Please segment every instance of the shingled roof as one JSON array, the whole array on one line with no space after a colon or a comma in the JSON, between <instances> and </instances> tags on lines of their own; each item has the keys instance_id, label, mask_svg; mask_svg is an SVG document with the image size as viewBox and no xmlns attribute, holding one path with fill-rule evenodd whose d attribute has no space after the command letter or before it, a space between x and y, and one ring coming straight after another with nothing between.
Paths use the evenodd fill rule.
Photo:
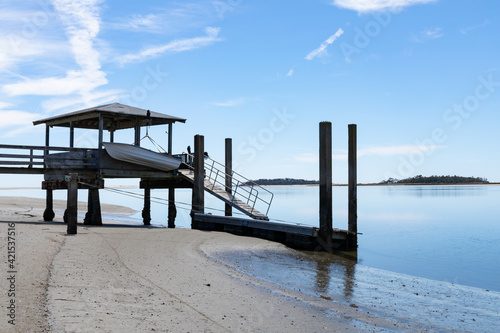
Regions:
<instances>
[{"instance_id":1,"label":"shingled roof","mask_svg":"<svg viewBox=\"0 0 500 333\"><path fill-rule=\"evenodd\" d=\"M99 129L99 119L102 114L105 130L116 130L129 128L133 128L138 124L140 126L168 124L176 122L180 122L184 123L186 119L181 118L160 113L117 103L103 105L89 108L48 118L39 120L33 122L34 125L45 124L49 126L82 128L89 129Z\"/></svg>"}]
</instances>

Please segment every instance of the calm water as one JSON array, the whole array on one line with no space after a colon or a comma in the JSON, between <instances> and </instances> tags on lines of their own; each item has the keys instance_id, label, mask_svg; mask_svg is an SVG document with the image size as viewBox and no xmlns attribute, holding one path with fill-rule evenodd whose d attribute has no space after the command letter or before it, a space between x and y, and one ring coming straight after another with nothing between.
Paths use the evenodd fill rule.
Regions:
<instances>
[{"instance_id":1,"label":"calm water","mask_svg":"<svg viewBox=\"0 0 500 333\"><path fill-rule=\"evenodd\" d=\"M491 290L500 291L500 219L499 214L500 186L379 186L373 187L358 187L358 231L363 234L359 236L358 264L400 273ZM317 226L319 217L318 206L318 187L269 187L275 196L269 215L272 220L300 223ZM334 227L347 230L347 187L334 187ZM127 189L126 193L118 194L106 190L101 192L101 202L128 206L140 211L142 207L142 200L125 194L142 194L141 190ZM176 223L177 227L190 228L190 211L191 190L180 189L175 191L178 211ZM152 190L152 223L166 225L167 209L167 190ZM44 190L0 190L0 196L19 196L44 197ZM207 193L206 204L214 214L221 214L225 206ZM119 219L140 224L141 217L139 212L129 217ZM55 199L65 199L66 191L55 191ZM86 191L80 191L80 200L86 200Z\"/></svg>"},{"instance_id":2,"label":"calm water","mask_svg":"<svg viewBox=\"0 0 500 333\"><path fill-rule=\"evenodd\" d=\"M305 302L313 298L311 305L316 306L321 302L328 302L326 308L351 310L354 319L358 310L381 315L389 324L382 325L384 331L391 331L407 324L414 330L495 332L500 318L498 307L500 303L500 220L499 216L500 186L379 186L358 188L358 218L359 246L356 259L323 253L261 249L237 252L221 250L207 255L213 259L258 279L300 292ZM270 219L318 226L318 187L269 187L275 196L269 215ZM108 190L101 191L101 202L128 206L140 212L131 216L123 217L104 216L105 218L141 224L142 199L133 196L142 194L141 190L127 188L126 193L117 194ZM334 227L347 230L347 187L334 187ZM180 189L176 191L177 211L176 227L190 228L191 190ZM152 223L166 225L167 213L167 190L152 190ZM14 196L45 197L42 190L0 190L0 196ZM223 214L224 204L207 194L205 200L208 213ZM55 191L55 199L65 199L66 191ZM79 200L86 200L86 191L80 191ZM62 212L56 212L56 219L61 219Z\"/></svg>"}]
</instances>

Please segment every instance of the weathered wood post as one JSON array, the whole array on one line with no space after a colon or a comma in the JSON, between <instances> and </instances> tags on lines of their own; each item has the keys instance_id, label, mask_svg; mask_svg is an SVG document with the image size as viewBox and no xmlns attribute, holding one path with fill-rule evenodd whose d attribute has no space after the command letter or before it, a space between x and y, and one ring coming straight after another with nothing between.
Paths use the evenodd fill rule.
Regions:
<instances>
[{"instance_id":1,"label":"weathered wood post","mask_svg":"<svg viewBox=\"0 0 500 333\"><path fill-rule=\"evenodd\" d=\"M143 223L145 225L150 225L151 217L151 191L150 187L146 186L144 189L144 207L142 211Z\"/></svg>"},{"instance_id":2,"label":"weathered wood post","mask_svg":"<svg viewBox=\"0 0 500 333\"><path fill-rule=\"evenodd\" d=\"M46 189L46 207L43 214L44 221L53 221L55 214L53 208L53 190L51 189Z\"/></svg>"},{"instance_id":3,"label":"weathered wood post","mask_svg":"<svg viewBox=\"0 0 500 333\"><path fill-rule=\"evenodd\" d=\"M45 141L44 156L44 167L47 168L47 159L49 154L49 150L48 148L50 144L50 126L48 125L46 125Z\"/></svg>"},{"instance_id":4,"label":"weathered wood post","mask_svg":"<svg viewBox=\"0 0 500 333\"><path fill-rule=\"evenodd\" d=\"M177 213L177 211L175 201L175 186L169 186L168 191L168 228L175 228L175 221Z\"/></svg>"},{"instance_id":5,"label":"weathered wood post","mask_svg":"<svg viewBox=\"0 0 500 333\"><path fill-rule=\"evenodd\" d=\"M134 145L139 146L140 146L141 134L141 130L139 120L136 120L136 122L134 128Z\"/></svg>"},{"instance_id":6,"label":"weathered wood post","mask_svg":"<svg viewBox=\"0 0 500 333\"><path fill-rule=\"evenodd\" d=\"M354 234L354 238L355 244L352 245L357 247L357 178L357 128L355 124L349 124L348 127L349 136L348 159L348 213L348 231Z\"/></svg>"},{"instance_id":7,"label":"weathered wood post","mask_svg":"<svg viewBox=\"0 0 500 333\"><path fill-rule=\"evenodd\" d=\"M225 189L226 191L229 195L231 198L232 192L232 139L230 138L226 138L225 141ZM225 206L225 216L232 216L232 205L226 203Z\"/></svg>"},{"instance_id":8,"label":"weathered wood post","mask_svg":"<svg viewBox=\"0 0 500 333\"><path fill-rule=\"evenodd\" d=\"M168 146L167 151L169 155L172 155L172 142L173 132L172 134L173 129L173 125L174 124L170 123L168 125Z\"/></svg>"},{"instance_id":9,"label":"weathered wood post","mask_svg":"<svg viewBox=\"0 0 500 333\"><path fill-rule=\"evenodd\" d=\"M74 122L72 121L70 121L70 141L69 145L71 149L72 148L74 147Z\"/></svg>"},{"instance_id":10,"label":"weathered wood post","mask_svg":"<svg viewBox=\"0 0 500 333\"><path fill-rule=\"evenodd\" d=\"M332 222L333 218L332 187L332 126L331 122L320 122L319 131L320 129L319 156L319 169L320 199L319 197L320 209L320 225L319 236L322 242L322 246L328 251L331 251L332 247L332 236L333 230Z\"/></svg>"},{"instance_id":11,"label":"weathered wood post","mask_svg":"<svg viewBox=\"0 0 500 333\"><path fill-rule=\"evenodd\" d=\"M103 150L102 142L103 144L103 139L104 123L104 119L102 114L100 114L99 117L99 122L98 127L99 125L98 134L98 168L100 168L103 154L102 152Z\"/></svg>"},{"instance_id":12,"label":"weathered wood post","mask_svg":"<svg viewBox=\"0 0 500 333\"><path fill-rule=\"evenodd\" d=\"M101 226L102 224L101 205L100 207L99 188L88 188L88 207L84 222L85 225L97 225Z\"/></svg>"},{"instance_id":13,"label":"weathered wood post","mask_svg":"<svg viewBox=\"0 0 500 333\"><path fill-rule=\"evenodd\" d=\"M75 173L70 173L69 176L66 176L66 180L68 188L67 205L67 234L77 234L77 213L78 191L78 175Z\"/></svg>"},{"instance_id":14,"label":"weathered wood post","mask_svg":"<svg viewBox=\"0 0 500 333\"><path fill-rule=\"evenodd\" d=\"M193 195L192 202L192 214L197 213L204 213L204 137L200 135L196 135L194 141L194 159L193 163L194 171Z\"/></svg>"}]
</instances>

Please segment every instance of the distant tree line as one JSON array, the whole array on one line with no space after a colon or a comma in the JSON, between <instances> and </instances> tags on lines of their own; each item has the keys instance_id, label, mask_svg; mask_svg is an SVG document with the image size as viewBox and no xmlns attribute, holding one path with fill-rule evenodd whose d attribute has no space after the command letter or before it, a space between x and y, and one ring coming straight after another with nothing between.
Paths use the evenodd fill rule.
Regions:
<instances>
[{"instance_id":1,"label":"distant tree line","mask_svg":"<svg viewBox=\"0 0 500 333\"><path fill-rule=\"evenodd\" d=\"M443 176L431 176L425 177L421 175L416 176L399 180L394 178L390 178L379 183L382 184L485 184L489 183L486 178L476 177L472 177L450 176L451 175Z\"/></svg>"},{"instance_id":2,"label":"distant tree line","mask_svg":"<svg viewBox=\"0 0 500 333\"><path fill-rule=\"evenodd\" d=\"M313 180L296 179L288 178L279 178L275 179L260 179L245 183L242 185L250 185L253 183L264 186L267 185L314 185L319 184L319 181Z\"/></svg>"}]
</instances>

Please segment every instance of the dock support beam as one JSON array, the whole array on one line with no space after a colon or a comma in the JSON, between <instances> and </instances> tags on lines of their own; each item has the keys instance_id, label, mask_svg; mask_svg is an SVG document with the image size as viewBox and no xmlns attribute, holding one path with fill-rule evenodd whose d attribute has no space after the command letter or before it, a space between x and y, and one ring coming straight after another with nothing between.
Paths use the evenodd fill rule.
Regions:
<instances>
[{"instance_id":1,"label":"dock support beam","mask_svg":"<svg viewBox=\"0 0 500 333\"><path fill-rule=\"evenodd\" d=\"M145 225L150 225L151 217L151 190L149 187L145 187L144 190L144 207L142 211L143 223Z\"/></svg>"},{"instance_id":2,"label":"dock support beam","mask_svg":"<svg viewBox=\"0 0 500 333\"><path fill-rule=\"evenodd\" d=\"M226 138L225 141L225 175L226 173L225 180L225 189L226 191L229 195L231 198L232 192L232 139L230 138ZM225 206L225 216L232 216L232 205L226 203Z\"/></svg>"},{"instance_id":3,"label":"dock support beam","mask_svg":"<svg viewBox=\"0 0 500 333\"><path fill-rule=\"evenodd\" d=\"M169 155L172 155L172 142L173 132L172 134L173 129L173 125L174 124L170 123L168 125L168 149L167 151Z\"/></svg>"},{"instance_id":4,"label":"dock support beam","mask_svg":"<svg viewBox=\"0 0 500 333\"><path fill-rule=\"evenodd\" d=\"M70 173L69 176L66 176L66 180L68 185L67 208L66 212L67 220L67 234L77 234L77 213L78 191L78 175L75 173Z\"/></svg>"},{"instance_id":5,"label":"dock support beam","mask_svg":"<svg viewBox=\"0 0 500 333\"><path fill-rule=\"evenodd\" d=\"M319 154L319 178L320 196L319 201L320 205L319 209L320 225L319 236L323 247L330 252L332 248L332 241L333 227L332 223L333 219L333 212L332 179L332 126L331 122L320 122L319 131L320 131Z\"/></svg>"},{"instance_id":6,"label":"dock support beam","mask_svg":"<svg viewBox=\"0 0 500 333\"><path fill-rule=\"evenodd\" d=\"M175 228L175 221L177 213L177 211L175 201L175 187L173 186L169 186L168 191L168 228Z\"/></svg>"},{"instance_id":7,"label":"dock support beam","mask_svg":"<svg viewBox=\"0 0 500 333\"><path fill-rule=\"evenodd\" d=\"M71 149L72 148L74 147L74 122L72 121L70 121L70 141L69 145Z\"/></svg>"},{"instance_id":8,"label":"dock support beam","mask_svg":"<svg viewBox=\"0 0 500 333\"><path fill-rule=\"evenodd\" d=\"M46 192L46 207L43 214L44 221L53 221L55 214L53 208L53 190L51 189L47 189Z\"/></svg>"},{"instance_id":9,"label":"dock support beam","mask_svg":"<svg viewBox=\"0 0 500 333\"><path fill-rule=\"evenodd\" d=\"M102 226L102 222L101 209L100 204L99 189L95 188L88 188L88 210L85 217L84 222L85 225L93 225Z\"/></svg>"},{"instance_id":10,"label":"dock support beam","mask_svg":"<svg viewBox=\"0 0 500 333\"><path fill-rule=\"evenodd\" d=\"M349 136L348 159L348 227L348 231L354 234L356 243L357 243L357 128L355 124L349 124L348 127Z\"/></svg>"},{"instance_id":11,"label":"dock support beam","mask_svg":"<svg viewBox=\"0 0 500 333\"><path fill-rule=\"evenodd\" d=\"M138 120L137 119L135 124L134 131L134 145L139 146L140 146L141 134L141 130L140 125Z\"/></svg>"},{"instance_id":12,"label":"dock support beam","mask_svg":"<svg viewBox=\"0 0 500 333\"><path fill-rule=\"evenodd\" d=\"M196 135L194 139L194 159L193 163L194 171L194 178L192 198L192 209L191 214L198 213L204 214L204 137L200 135Z\"/></svg>"}]
</instances>

